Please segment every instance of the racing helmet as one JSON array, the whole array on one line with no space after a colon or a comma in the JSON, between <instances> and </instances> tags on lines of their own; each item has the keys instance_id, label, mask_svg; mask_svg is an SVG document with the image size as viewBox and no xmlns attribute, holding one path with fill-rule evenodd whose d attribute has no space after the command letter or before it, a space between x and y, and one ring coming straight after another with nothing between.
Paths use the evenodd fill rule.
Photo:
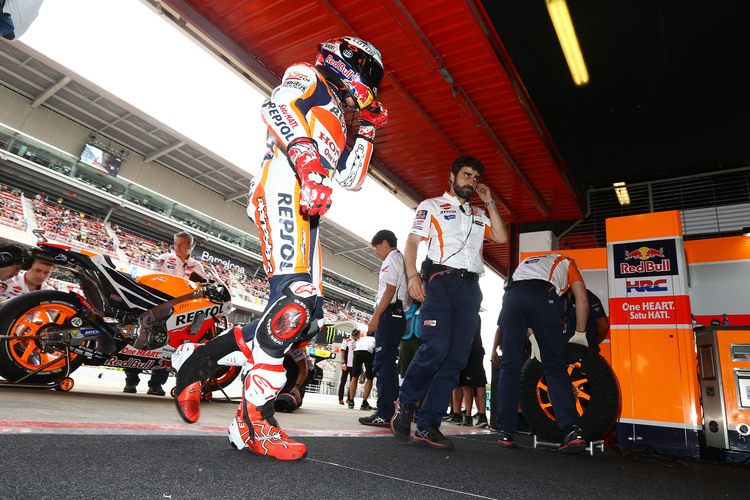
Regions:
<instances>
[{"instance_id":1,"label":"racing helmet","mask_svg":"<svg viewBox=\"0 0 750 500\"><path fill-rule=\"evenodd\" d=\"M344 36L326 41L320 44L315 66L327 80L335 86L339 92L343 102L346 97L351 96L357 105L353 109L364 109L376 99L384 71L380 52L370 43L355 37Z\"/></svg>"}]
</instances>

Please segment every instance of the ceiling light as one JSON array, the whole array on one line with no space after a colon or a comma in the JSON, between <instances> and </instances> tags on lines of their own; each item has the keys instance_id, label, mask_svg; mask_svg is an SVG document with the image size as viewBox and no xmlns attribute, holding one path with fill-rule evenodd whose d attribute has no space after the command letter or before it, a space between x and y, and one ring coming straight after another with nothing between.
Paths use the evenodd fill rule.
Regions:
<instances>
[{"instance_id":1,"label":"ceiling light","mask_svg":"<svg viewBox=\"0 0 750 500\"><path fill-rule=\"evenodd\" d=\"M630 199L625 182L614 182L613 185L615 189L615 193L619 202L621 206L625 206L630 204Z\"/></svg>"},{"instance_id":2,"label":"ceiling light","mask_svg":"<svg viewBox=\"0 0 750 500\"><path fill-rule=\"evenodd\" d=\"M565 0L546 0L546 6L561 45L567 63L575 84L579 87L587 84L589 80L588 72L583 57L567 5Z\"/></svg>"}]
</instances>

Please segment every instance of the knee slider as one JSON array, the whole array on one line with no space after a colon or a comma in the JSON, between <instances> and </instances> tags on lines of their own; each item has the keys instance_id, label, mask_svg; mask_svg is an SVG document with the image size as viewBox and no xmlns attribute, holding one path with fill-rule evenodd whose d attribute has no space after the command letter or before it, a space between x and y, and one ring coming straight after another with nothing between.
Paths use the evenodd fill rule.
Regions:
<instances>
[{"instance_id":1,"label":"knee slider","mask_svg":"<svg viewBox=\"0 0 750 500\"><path fill-rule=\"evenodd\" d=\"M286 285L282 291L283 295L273 304L264 313L257 326L255 338L259 345L269 354L281 357L290 345L300 339L307 331L315 311L318 295L318 291L311 283L303 281L295 281Z\"/></svg>"}]
</instances>

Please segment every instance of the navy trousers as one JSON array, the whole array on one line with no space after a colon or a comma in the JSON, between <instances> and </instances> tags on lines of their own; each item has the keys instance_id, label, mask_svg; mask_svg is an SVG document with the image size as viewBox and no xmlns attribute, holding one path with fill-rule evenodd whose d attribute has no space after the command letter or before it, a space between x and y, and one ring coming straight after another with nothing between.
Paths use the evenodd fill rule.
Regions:
<instances>
[{"instance_id":1,"label":"navy trousers","mask_svg":"<svg viewBox=\"0 0 750 500\"><path fill-rule=\"evenodd\" d=\"M398 347L406 326L404 312L396 317L393 312L395 306L391 305L381 314L375 336L376 345L373 366L373 371L376 378L376 386L378 391L377 408L377 415L386 420L390 419L395 411L394 401L398 390L398 374L397 367Z\"/></svg>"},{"instance_id":2,"label":"navy trousers","mask_svg":"<svg viewBox=\"0 0 750 500\"><path fill-rule=\"evenodd\" d=\"M482 293L477 281L464 279L446 272L438 272L430 276L426 286L426 298L421 307L422 324L421 337L423 342L417 351L407 370L401 389L399 400L401 404L416 404L422 395L426 396L418 414L417 427L423 427L430 425L440 426L449 402L450 394L458 384L459 374L466 366L479 319L478 314L482 299Z\"/></svg>"},{"instance_id":3,"label":"navy trousers","mask_svg":"<svg viewBox=\"0 0 750 500\"><path fill-rule=\"evenodd\" d=\"M558 426L563 432L580 423L570 379L564 359L565 340L562 323L564 312L564 304L552 284L539 280L523 280L514 282L510 289L505 292L500 317L502 360L498 388L498 409L497 426L499 430L515 432L516 428L524 344L528 328L532 329L539 345L543 369Z\"/></svg>"}]
</instances>

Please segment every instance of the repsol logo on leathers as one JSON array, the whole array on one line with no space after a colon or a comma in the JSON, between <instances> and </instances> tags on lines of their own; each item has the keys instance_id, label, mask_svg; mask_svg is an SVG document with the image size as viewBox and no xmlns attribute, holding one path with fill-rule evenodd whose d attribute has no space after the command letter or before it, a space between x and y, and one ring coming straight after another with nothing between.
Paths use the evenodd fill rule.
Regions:
<instances>
[{"instance_id":1,"label":"repsol logo on leathers","mask_svg":"<svg viewBox=\"0 0 750 500\"><path fill-rule=\"evenodd\" d=\"M295 231L295 215L292 195L285 193L279 193L278 204L279 226L279 236L282 242L279 252L282 260L279 264L279 269L283 271L294 267L296 250Z\"/></svg>"},{"instance_id":2,"label":"repsol logo on leathers","mask_svg":"<svg viewBox=\"0 0 750 500\"><path fill-rule=\"evenodd\" d=\"M293 136L292 129L282 114L277 107L275 103L269 101L268 106L268 114L272 121L272 124L277 128L277 132L287 141L290 141Z\"/></svg>"}]
</instances>

